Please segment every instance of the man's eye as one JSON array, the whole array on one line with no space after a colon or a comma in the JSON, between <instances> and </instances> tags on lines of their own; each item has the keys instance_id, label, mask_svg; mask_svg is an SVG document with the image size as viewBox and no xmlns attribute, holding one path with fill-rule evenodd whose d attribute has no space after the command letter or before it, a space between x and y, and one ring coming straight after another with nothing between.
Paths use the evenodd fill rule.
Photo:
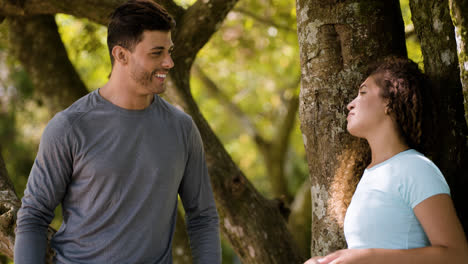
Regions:
<instances>
[{"instance_id":1,"label":"man's eye","mask_svg":"<svg viewBox=\"0 0 468 264\"><path fill-rule=\"evenodd\" d=\"M155 52L151 54L153 55L157 55L157 56L161 55L161 52Z\"/></svg>"},{"instance_id":2,"label":"man's eye","mask_svg":"<svg viewBox=\"0 0 468 264\"><path fill-rule=\"evenodd\" d=\"M367 93L364 91L361 91L358 93L362 95L365 94Z\"/></svg>"}]
</instances>

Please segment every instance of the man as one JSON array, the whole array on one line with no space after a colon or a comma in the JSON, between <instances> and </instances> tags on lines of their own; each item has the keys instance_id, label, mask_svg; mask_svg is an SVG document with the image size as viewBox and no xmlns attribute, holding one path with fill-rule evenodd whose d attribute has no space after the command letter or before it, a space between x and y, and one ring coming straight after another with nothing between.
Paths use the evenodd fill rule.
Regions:
<instances>
[{"instance_id":1,"label":"man","mask_svg":"<svg viewBox=\"0 0 468 264\"><path fill-rule=\"evenodd\" d=\"M108 28L108 45L113 66L109 81L101 88L80 99L52 119L43 133L37 157L31 171L21 208L18 213L15 250L15 264L44 263L47 244L47 228L54 215L54 210L60 202L63 209L63 225L51 240L51 246L56 253L55 263L172 263L171 247L177 212L177 194L181 197L186 213L187 227L195 263L221 263L218 218L209 179L200 135L191 118L156 95L165 91L164 82L169 70L173 68L171 30L176 23L161 6L149 1L130 1L118 7L112 15Z\"/></svg>"}]
</instances>

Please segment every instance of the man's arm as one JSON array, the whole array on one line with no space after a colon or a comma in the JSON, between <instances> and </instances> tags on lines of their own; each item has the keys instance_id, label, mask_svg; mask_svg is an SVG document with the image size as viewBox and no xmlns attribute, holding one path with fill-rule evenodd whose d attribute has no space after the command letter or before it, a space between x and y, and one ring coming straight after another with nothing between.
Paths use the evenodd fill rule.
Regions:
<instances>
[{"instance_id":1,"label":"man's arm","mask_svg":"<svg viewBox=\"0 0 468 264\"><path fill-rule=\"evenodd\" d=\"M219 232L219 220L215 204L205 159L201 137L194 123L192 121L192 128L188 138L189 151L188 158L182 181L179 188L179 192L186 214L186 221L194 263L200 264L205 263L214 264L221 263L221 252Z\"/></svg>"},{"instance_id":2,"label":"man's arm","mask_svg":"<svg viewBox=\"0 0 468 264\"><path fill-rule=\"evenodd\" d=\"M16 237L14 255L15 264L44 263L46 254L47 244L47 230L50 223L54 217L54 210L61 201L64 195L72 170L72 154L69 133L69 126L63 115L58 114L50 121L43 134L41 140L38 153L29 176L27 185L17 219Z\"/></svg>"}]
</instances>

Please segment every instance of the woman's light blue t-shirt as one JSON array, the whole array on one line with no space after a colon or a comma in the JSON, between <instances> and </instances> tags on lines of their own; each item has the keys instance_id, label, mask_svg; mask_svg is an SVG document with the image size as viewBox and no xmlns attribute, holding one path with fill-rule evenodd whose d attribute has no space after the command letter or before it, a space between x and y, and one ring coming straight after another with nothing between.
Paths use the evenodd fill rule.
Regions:
<instances>
[{"instance_id":1,"label":"woman's light blue t-shirt","mask_svg":"<svg viewBox=\"0 0 468 264\"><path fill-rule=\"evenodd\" d=\"M413 212L413 208L425 199L437 194L450 194L449 188L442 174L435 164L416 150L411 149L402 152L383 162L365 170L363 175L358 185L346 214L344 224L344 230L348 248L369 248L408 249L429 246L430 243L421 225Z\"/></svg>"}]
</instances>

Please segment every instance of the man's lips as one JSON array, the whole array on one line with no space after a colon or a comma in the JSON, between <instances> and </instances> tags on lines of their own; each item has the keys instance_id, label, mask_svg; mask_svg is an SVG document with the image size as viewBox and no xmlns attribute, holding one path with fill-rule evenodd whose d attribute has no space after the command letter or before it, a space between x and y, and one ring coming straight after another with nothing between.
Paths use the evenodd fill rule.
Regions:
<instances>
[{"instance_id":1,"label":"man's lips","mask_svg":"<svg viewBox=\"0 0 468 264\"><path fill-rule=\"evenodd\" d=\"M163 81L164 81L167 76L167 72L157 72L152 75L158 79L158 80Z\"/></svg>"}]
</instances>

